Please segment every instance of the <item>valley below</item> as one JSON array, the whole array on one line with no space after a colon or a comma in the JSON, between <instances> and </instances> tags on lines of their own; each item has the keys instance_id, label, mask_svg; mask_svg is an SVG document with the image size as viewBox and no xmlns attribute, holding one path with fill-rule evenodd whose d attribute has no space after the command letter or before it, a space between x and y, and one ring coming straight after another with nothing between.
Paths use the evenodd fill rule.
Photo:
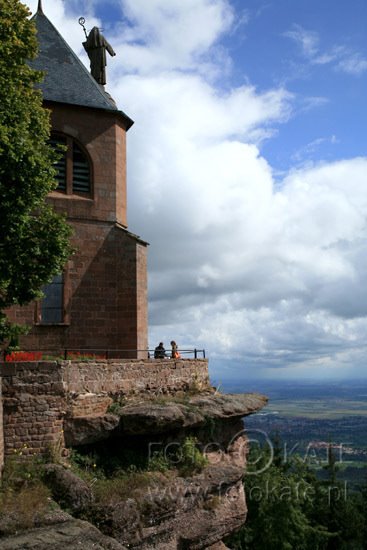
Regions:
<instances>
[{"instance_id":1,"label":"valley below","mask_svg":"<svg viewBox=\"0 0 367 550\"><path fill-rule=\"evenodd\" d=\"M325 468L328 463L328 455L331 449L336 465L338 480L348 483L348 489L353 490L359 488L367 483L367 383L363 381L349 381L326 383L270 381L251 381L247 383L233 379L222 384L224 390L232 393L244 391L245 386L250 391L260 391L269 397L268 405L261 411L246 418L246 431L253 446L272 447L277 446L285 463L291 456L297 455L315 469L320 478L326 475Z\"/></svg>"}]
</instances>

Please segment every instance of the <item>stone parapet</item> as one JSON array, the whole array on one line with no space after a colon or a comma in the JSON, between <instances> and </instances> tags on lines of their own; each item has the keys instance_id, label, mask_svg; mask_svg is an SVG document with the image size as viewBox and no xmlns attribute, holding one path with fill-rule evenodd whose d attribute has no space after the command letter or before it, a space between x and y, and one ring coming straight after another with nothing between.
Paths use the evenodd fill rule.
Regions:
<instances>
[{"instance_id":1,"label":"stone parapet","mask_svg":"<svg viewBox=\"0 0 367 550\"><path fill-rule=\"evenodd\" d=\"M208 370L208 361L204 359L172 359L127 360L121 360L115 359L92 362L62 361L60 365L63 382L69 393L89 393L128 396L141 394L148 395L173 394L184 391L193 390L199 391L206 389L210 386Z\"/></svg>"},{"instance_id":2,"label":"stone parapet","mask_svg":"<svg viewBox=\"0 0 367 550\"><path fill-rule=\"evenodd\" d=\"M0 419L0 440L3 428L4 454L20 453L25 454L52 452L64 448L64 423L66 418L75 417L93 417L105 414L112 401L140 395L144 397L175 394L181 392L206 390L210 386L207 360L200 359L119 360L118 359L92 361L55 361L21 362L1 365L3 393L3 407L0 408L3 413L3 423ZM0 465L2 458L2 450L0 441Z\"/></svg>"}]
</instances>

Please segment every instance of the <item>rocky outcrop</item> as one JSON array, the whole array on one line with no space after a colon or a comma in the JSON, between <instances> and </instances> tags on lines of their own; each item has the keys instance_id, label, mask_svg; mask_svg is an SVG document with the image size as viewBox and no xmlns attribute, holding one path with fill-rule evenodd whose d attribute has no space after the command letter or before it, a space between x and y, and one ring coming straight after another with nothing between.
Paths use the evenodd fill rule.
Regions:
<instances>
[{"instance_id":1,"label":"rocky outcrop","mask_svg":"<svg viewBox=\"0 0 367 550\"><path fill-rule=\"evenodd\" d=\"M0 538L0 547L5 550L64 550L65 546L70 550L82 548L94 548L98 550L123 550L127 548L139 550L173 550L182 549L201 550L214 546L212 550L226 550L220 543L223 538L238 528L245 522L247 510L242 480L247 447L246 437L242 434L235 438L226 451L208 453L210 463L199 473L184 478L175 471L153 475L150 483L135 490L133 483L125 498L107 497L103 502L99 502L92 485L87 484L61 465L46 465L45 476L57 503L72 510L74 514L80 515L88 521L80 521L61 511L51 514L50 518L43 517L39 528L29 530L23 533Z\"/></svg>"},{"instance_id":2,"label":"rocky outcrop","mask_svg":"<svg viewBox=\"0 0 367 550\"><path fill-rule=\"evenodd\" d=\"M203 549L219 541L244 523L247 511L242 481L243 469L225 463L206 467L202 473L189 478L177 478L150 486L139 496L135 495L123 501L107 505L90 507L89 516L92 521L99 525L100 529L121 543L133 548L145 550L174 550L178 548Z\"/></svg>"},{"instance_id":3,"label":"rocky outcrop","mask_svg":"<svg viewBox=\"0 0 367 550\"><path fill-rule=\"evenodd\" d=\"M68 416L64 422L64 433L66 446L70 447L95 443L109 438L111 434L120 424L120 418L116 415L107 413L100 416L92 416L78 417Z\"/></svg>"},{"instance_id":4,"label":"rocky outcrop","mask_svg":"<svg viewBox=\"0 0 367 550\"><path fill-rule=\"evenodd\" d=\"M244 417L262 408L267 402L267 398L258 394L223 394L209 393L187 397L181 401L168 398L156 400L127 401L125 405L117 409L116 414L108 414L101 416L97 416L69 418L65 426L65 440L69 446L88 444L112 437L118 437L129 435L150 435L159 434L203 426L210 420L221 420Z\"/></svg>"},{"instance_id":5,"label":"rocky outcrop","mask_svg":"<svg viewBox=\"0 0 367 550\"><path fill-rule=\"evenodd\" d=\"M244 496L242 480L243 470L229 465L207 467L202 474L186 479L178 478L164 487L153 488L139 501L130 500L102 511L111 529L110 534L120 542L132 548L147 550L173 550L178 548L203 549L219 541L225 536L241 526L245 522L247 509Z\"/></svg>"},{"instance_id":6,"label":"rocky outcrop","mask_svg":"<svg viewBox=\"0 0 367 550\"><path fill-rule=\"evenodd\" d=\"M89 549L98 550L127 550L125 547L114 539L103 535L98 529L88 522L74 519L70 516L61 523L52 523L51 525L36 529L28 530L22 533L1 539L0 546L2 550L66 550L85 550Z\"/></svg>"},{"instance_id":7,"label":"rocky outcrop","mask_svg":"<svg viewBox=\"0 0 367 550\"><path fill-rule=\"evenodd\" d=\"M123 433L128 434L139 434L162 433L178 429L199 427L204 424L210 419L214 420L241 417L245 416L263 407L267 401L265 397L258 394L229 394L225 395L215 394L197 395L189 398L183 403L170 402L168 398L166 403L144 402L128 405L122 408L119 412L121 420L120 426Z\"/></svg>"},{"instance_id":8,"label":"rocky outcrop","mask_svg":"<svg viewBox=\"0 0 367 550\"><path fill-rule=\"evenodd\" d=\"M138 440L138 446L151 449L151 443L160 452L183 441L188 434L194 434L209 461L209 465L199 474L183 477L177 474L172 478L162 475L158 483L153 483L140 492L131 491L130 497L101 505L97 501L90 506L84 516L100 528L103 533L112 537L123 545L142 550L175 550L179 548L197 550L219 545L224 537L240 527L245 521L247 511L242 479L246 462L247 444L242 418L262 408L268 399L260 394L222 394L208 391L194 395L171 396L149 399L132 398L110 408L114 412L99 416L68 418L65 431L66 442L70 445L83 445L103 440L112 445L113 441L125 441L128 447ZM143 447L144 440L149 447Z\"/></svg>"},{"instance_id":9,"label":"rocky outcrop","mask_svg":"<svg viewBox=\"0 0 367 550\"><path fill-rule=\"evenodd\" d=\"M47 464L44 468L43 480L51 491L53 497L61 507L69 510L73 513L79 513L84 509L91 505L92 501L92 492L90 486L79 477L59 464Z\"/></svg>"},{"instance_id":10,"label":"rocky outcrop","mask_svg":"<svg viewBox=\"0 0 367 550\"><path fill-rule=\"evenodd\" d=\"M247 512L243 481L248 447L242 418L262 408L268 402L265 397L257 394L223 395L208 391L194 395L169 396L157 399L134 398L113 404L108 412L73 417L70 411L64 423L66 443L70 446L88 446L93 445L93 453L100 447L104 453L133 453L138 458L153 456L155 450L160 457L167 456L167 449L179 449L189 435L207 457L206 465L184 472L179 459L164 473L146 473L148 484L134 485L129 477L123 493L107 489L101 499L93 480L87 484L61 465L45 466L45 480L58 504L83 520L67 517L50 525L43 524L39 528L1 539L0 547L6 550L36 549L45 550L87 548L119 550L126 548L144 550L226 550L221 540L244 524Z\"/></svg>"}]
</instances>

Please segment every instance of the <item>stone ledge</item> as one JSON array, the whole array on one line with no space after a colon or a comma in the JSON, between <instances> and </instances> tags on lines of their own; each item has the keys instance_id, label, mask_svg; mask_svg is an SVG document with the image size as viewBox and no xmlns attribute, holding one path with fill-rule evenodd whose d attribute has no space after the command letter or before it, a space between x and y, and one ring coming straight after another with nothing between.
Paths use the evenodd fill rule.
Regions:
<instances>
[{"instance_id":1,"label":"stone ledge","mask_svg":"<svg viewBox=\"0 0 367 550\"><path fill-rule=\"evenodd\" d=\"M204 426L211 419L218 420L242 418L259 410L267 403L267 398L259 394L250 393L248 394L230 394L224 395L214 394L189 397L181 402L172 401L169 397L156 401L147 399L143 401L130 402L114 411L114 414L107 414L99 416L69 417L66 424L65 435L66 441L68 446L89 444L109 438L115 431L116 437L122 437L128 435L146 435L159 434Z\"/></svg>"},{"instance_id":2,"label":"stone ledge","mask_svg":"<svg viewBox=\"0 0 367 550\"><path fill-rule=\"evenodd\" d=\"M22 533L7 537L0 537L0 545L2 550L65 550L66 547L69 550L91 549L98 550L128 550L121 544L114 539L104 535L95 527L90 523L81 520L77 520L70 517L63 522L44 527L25 531Z\"/></svg>"}]
</instances>

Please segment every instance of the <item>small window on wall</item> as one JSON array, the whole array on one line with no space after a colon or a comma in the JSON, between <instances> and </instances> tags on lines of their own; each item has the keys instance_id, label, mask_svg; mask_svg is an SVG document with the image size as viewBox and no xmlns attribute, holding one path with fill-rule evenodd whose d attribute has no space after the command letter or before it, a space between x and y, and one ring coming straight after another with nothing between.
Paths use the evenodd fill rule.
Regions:
<instances>
[{"instance_id":1,"label":"small window on wall","mask_svg":"<svg viewBox=\"0 0 367 550\"><path fill-rule=\"evenodd\" d=\"M92 191L90 162L87 154L75 140L69 136L64 136L52 133L50 141L51 145L60 152L57 145L66 146L67 150L61 153L61 157L55 165L57 172L56 178L58 185L56 190L68 194L77 194L83 196L90 196Z\"/></svg>"},{"instance_id":2,"label":"small window on wall","mask_svg":"<svg viewBox=\"0 0 367 550\"><path fill-rule=\"evenodd\" d=\"M41 303L40 320L41 324L58 324L64 322L64 285L63 274L54 277L50 284L44 286L43 290L44 296Z\"/></svg>"}]
</instances>

